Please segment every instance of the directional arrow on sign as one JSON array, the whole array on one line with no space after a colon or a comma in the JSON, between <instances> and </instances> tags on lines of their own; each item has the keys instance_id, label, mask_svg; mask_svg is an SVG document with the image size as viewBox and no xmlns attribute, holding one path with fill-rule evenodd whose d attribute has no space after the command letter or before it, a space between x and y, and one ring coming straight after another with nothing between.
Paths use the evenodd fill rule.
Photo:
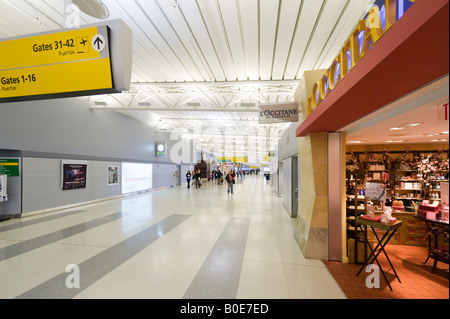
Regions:
<instances>
[{"instance_id":1,"label":"directional arrow on sign","mask_svg":"<svg viewBox=\"0 0 450 319\"><path fill-rule=\"evenodd\" d=\"M103 50L105 46L105 41L104 37L100 34L98 34L93 37L92 42L93 49L98 52Z\"/></svg>"},{"instance_id":2,"label":"directional arrow on sign","mask_svg":"<svg viewBox=\"0 0 450 319\"><path fill-rule=\"evenodd\" d=\"M97 37L94 42L94 46L97 45L97 50L100 50L101 46L103 43L103 41L98 37Z\"/></svg>"}]
</instances>

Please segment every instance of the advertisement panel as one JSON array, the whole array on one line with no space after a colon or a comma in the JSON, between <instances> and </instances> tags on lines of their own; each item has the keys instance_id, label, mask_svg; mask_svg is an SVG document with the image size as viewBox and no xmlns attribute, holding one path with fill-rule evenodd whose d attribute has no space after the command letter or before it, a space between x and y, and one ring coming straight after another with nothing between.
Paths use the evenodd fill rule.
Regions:
<instances>
[{"instance_id":1,"label":"advertisement panel","mask_svg":"<svg viewBox=\"0 0 450 319\"><path fill-rule=\"evenodd\" d=\"M73 163L66 163L62 162L62 190L68 190L86 188L87 172L87 164Z\"/></svg>"},{"instance_id":2,"label":"advertisement panel","mask_svg":"<svg viewBox=\"0 0 450 319\"><path fill-rule=\"evenodd\" d=\"M122 194L137 192L152 189L152 164L138 163L122 163L122 168L121 172L122 178Z\"/></svg>"}]
</instances>

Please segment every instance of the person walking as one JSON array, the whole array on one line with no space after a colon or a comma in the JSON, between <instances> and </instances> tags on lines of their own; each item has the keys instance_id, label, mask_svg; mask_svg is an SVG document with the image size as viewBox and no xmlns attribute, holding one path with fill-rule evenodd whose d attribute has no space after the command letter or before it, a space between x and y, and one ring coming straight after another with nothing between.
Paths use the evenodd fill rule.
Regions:
<instances>
[{"instance_id":1,"label":"person walking","mask_svg":"<svg viewBox=\"0 0 450 319\"><path fill-rule=\"evenodd\" d=\"M186 174L187 186L188 190L190 188L191 174L189 170L188 170Z\"/></svg>"},{"instance_id":2,"label":"person walking","mask_svg":"<svg viewBox=\"0 0 450 319\"><path fill-rule=\"evenodd\" d=\"M223 181L222 178L223 175L221 170L219 170L217 174L217 181L218 185L221 185Z\"/></svg>"},{"instance_id":3,"label":"person walking","mask_svg":"<svg viewBox=\"0 0 450 319\"><path fill-rule=\"evenodd\" d=\"M201 170L199 169L195 172L194 177L194 182L196 186L196 188L200 188L201 186Z\"/></svg>"},{"instance_id":4,"label":"person walking","mask_svg":"<svg viewBox=\"0 0 450 319\"><path fill-rule=\"evenodd\" d=\"M229 193L234 194L233 189L233 185L235 182L235 174L230 170L226 176L226 179L225 177L228 186L227 189L227 193Z\"/></svg>"},{"instance_id":5,"label":"person walking","mask_svg":"<svg viewBox=\"0 0 450 319\"><path fill-rule=\"evenodd\" d=\"M198 169L198 177L199 187L203 186L202 185L202 173L200 169Z\"/></svg>"}]
</instances>

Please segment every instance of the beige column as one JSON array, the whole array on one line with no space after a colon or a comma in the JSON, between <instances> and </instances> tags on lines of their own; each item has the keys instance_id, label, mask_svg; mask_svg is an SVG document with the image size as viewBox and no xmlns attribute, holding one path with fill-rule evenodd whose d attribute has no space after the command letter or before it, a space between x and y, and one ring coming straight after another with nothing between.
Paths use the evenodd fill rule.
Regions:
<instances>
[{"instance_id":1,"label":"beige column","mask_svg":"<svg viewBox=\"0 0 450 319\"><path fill-rule=\"evenodd\" d=\"M328 260L328 147L328 132L321 132L319 133L312 133L307 136L298 138L299 161L299 170L301 178L301 192L299 200L299 206L297 218L297 222L294 234L298 244L305 257L310 258ZM326 70L315 70L305 72L299 84L296 94L296 101L299 102L301 110L299 124L306 118L307 112L307 99L315 82L319 80Z\"/></svg>"}]
</instances>

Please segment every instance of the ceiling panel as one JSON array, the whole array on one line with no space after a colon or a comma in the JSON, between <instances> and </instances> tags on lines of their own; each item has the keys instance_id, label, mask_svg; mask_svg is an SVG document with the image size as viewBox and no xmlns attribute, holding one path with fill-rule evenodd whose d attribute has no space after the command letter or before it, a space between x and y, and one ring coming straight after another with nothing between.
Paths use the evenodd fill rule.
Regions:
<instances>
[{"instance_id":1,"label":"ceiling panel","mask_svg":"<svg viewBox=\"0 0 450 319\"><path fill-rule=\"evenodd\" d=\"M241 31L243 39L243 48L245 60L247 76L248 76L248 80L259 80L259 43L258 20L258 0L249 0L247 1L239 1L238 6L240 15L241 27L242 27Z\"/></svg>"},{"instance_id":2,"label":"ceiling panel","mask_svg":"<svg viewBox=\"0 0 450 319\"><path fill-rule=\"evenodd\" d=\"M197 0L199 11L200 11L205 24L206 30L210 39L213 50L218 59L222 71L227 81L234 81L237 79L236 70L233 61L227 35L223 21L223 16L217 1L205 0Z\"/></svg>"},{"instance_id":3,"label":"ceiling panel","mask_svg":"<svg viewBox=\"0 0 450 319\"><path fill-rule=\"evenodd\" d=\"M295 35L295 30L300 14L300 8L301 2L296 0L287 0L281 2L279 23L276 37L277 37L274 56L273 68L271 72L271 79L284 79L288 60L292 51L291 52L293 38Z\"/></svg>"},{"instance_id":4,"label":"ceiling panel","mask_svg":"<svg viewBox=\"0 0 450 319\"><path fill-rule=\"evenodd\" d=\"M266 0L260 0L259 7L259 40L259 49L260 47L259 60L260 80L272 80L272 76L271 72L275 49L276 33L279 21L279 11L280 1Z\"/></svg>"},{"instance_id":5,"label":"ceiling panel","mask_svg":"<svg viewBox=\"0 0 450 319\"><path fill-rule=\"evenodd\" d=\"M244 53L243 38L241 30L242 30L242 25L241 18L238 11L237 3L236 1L222 0L219 1L221 16L221 21L223 24L224 38L227 42L229 52L234 71L236 76L234 80L243 81L248 79L246 70Z\"/></svg>"},{"instance_id":6,"label":"ceiling panel","mask_svg":"<svg viewBox=\"0 0 450 319\"><path fill-rule=\"evenodd\" d=\"M299 71L299 67L302 62L309 41L313 34L313 30L317 20L321 8L323 4L323 0L319 0L315 1L303 1L300 10L300 18L297 29L295 31L295 36L292 45L292 51L287 62L287 66L285 74L285 79L292 79L299 78L297 75Z\"/></svg>"}]
</instances>

